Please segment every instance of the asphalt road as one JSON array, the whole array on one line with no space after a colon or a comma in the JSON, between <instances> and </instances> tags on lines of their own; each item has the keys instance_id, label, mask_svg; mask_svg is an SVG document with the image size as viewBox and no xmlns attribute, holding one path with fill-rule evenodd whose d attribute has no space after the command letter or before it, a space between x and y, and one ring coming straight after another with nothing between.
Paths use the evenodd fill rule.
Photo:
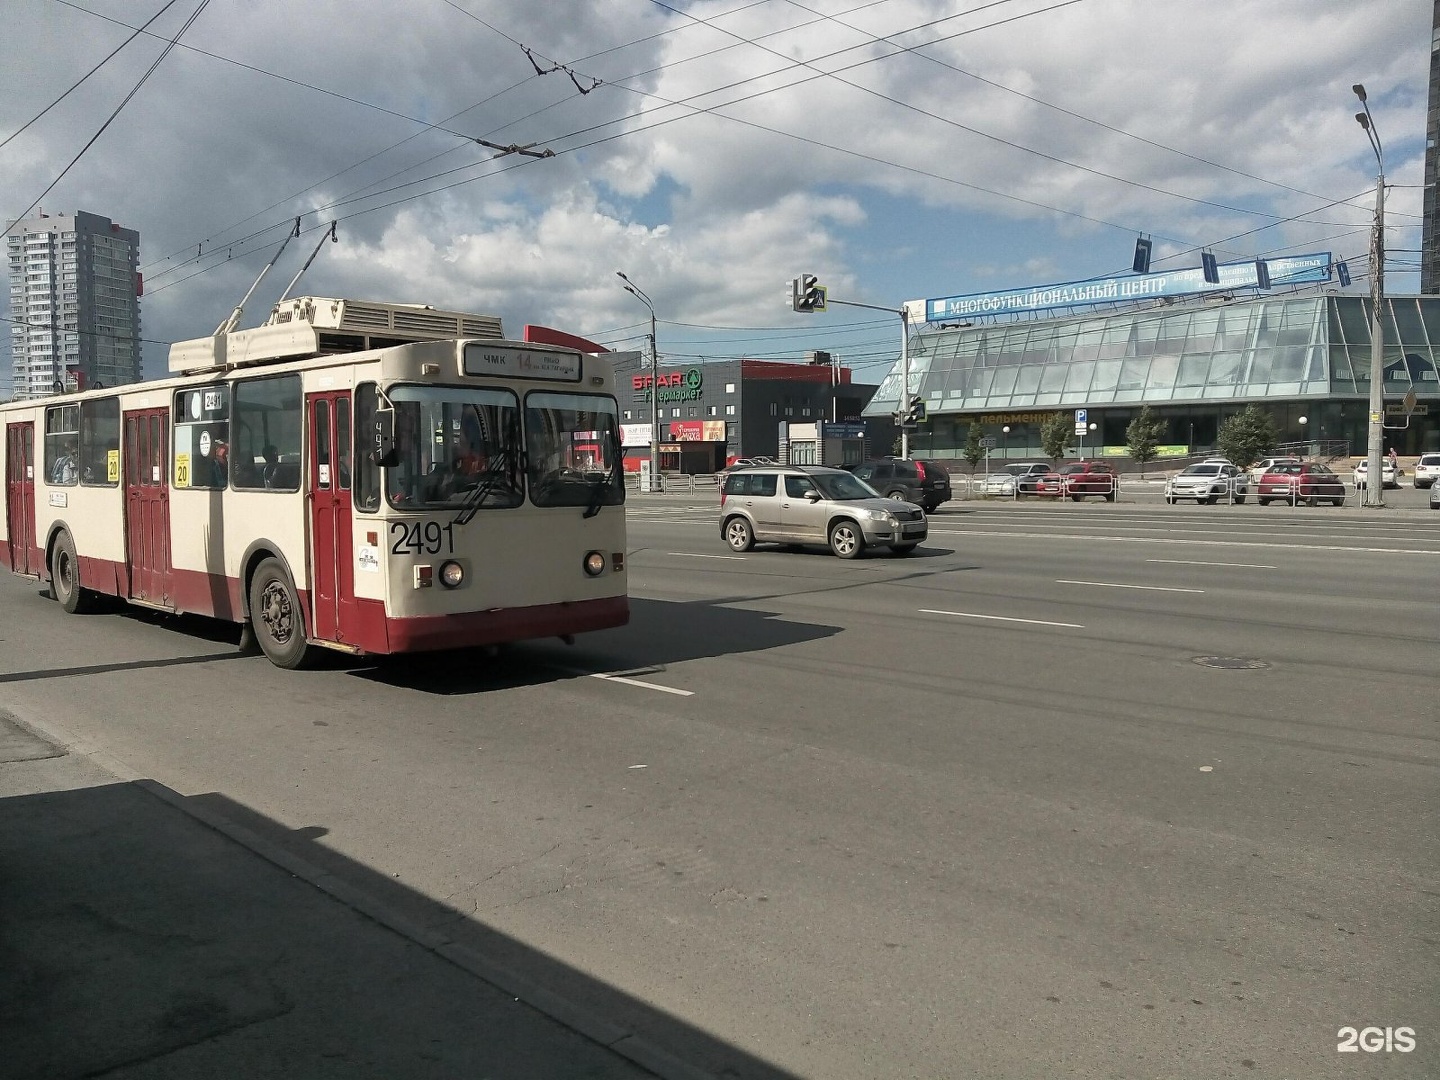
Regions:
<instances>
[{"instance_id":1,"label":"asphalt road","mask_svg":"<svg viewBox=\"0 0 1440 1080\"><path fill-rule=\"evenodd\" d=\"M287 673L233 653L223 627L140 614L67 617L28 582L0 577L0 707L54 728L184 794L220 793L322 864L327 850L388 877L433 921L433 900L457 913L448 928L565 999L624 1023L714 1074L819 1077L1420 1077L1440 1075L1440 864L1436 848L1440 713L1440 513L1216 506L950 504L933 518L931 541L912 556L843 562L818 551L729 553L718 538L714 492L631 499L632 626L580 640L515 647L493 661L451 655ZM1344 1027L1413 1027L1415 1051L1336 1052Z\"/></svg>"}]
</instances>

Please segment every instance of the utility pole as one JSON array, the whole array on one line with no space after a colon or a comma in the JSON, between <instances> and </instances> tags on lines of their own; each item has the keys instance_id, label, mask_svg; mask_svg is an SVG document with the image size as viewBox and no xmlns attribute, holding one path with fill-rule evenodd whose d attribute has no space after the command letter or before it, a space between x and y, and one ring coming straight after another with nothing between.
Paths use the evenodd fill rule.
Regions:
<instances>
[{"instance_id":1,"label":"utility pole","mask_svg":"<svg viewBox=\"0 0 1440 1080\"><path fill-rule=\"evenodd\" d=\"M659 490L663 485L660 479L659 456L658 365L658 354L655 312L650 298L632 282L623 271L616 270L616 275L625 282L623 288L639 299L649 309L651 324L649 337L651 374L650 383L651 421L650 462L651 491Z\"/></svg>"},{"instance_id":2,"label":"utility pole","mask_svg":"<svg viewBox=\"0 0 1440 1080\"><path fill-rule=\"evenodd\" d=\"M1382 323L1384 252L1384 172L1382 147L1369 110L1363 85L1355 84L1352 88L1362 104L1363 111L1356 114L1356 118L1368 136L1377 160L1376 210L1371 243L1371 354L1367 435L1367 476L1362 504L1366 507L1381 507L1385 505L1382 461L1384 412L1383 395L1383 334Z\"/></svg>"}]
</instances>

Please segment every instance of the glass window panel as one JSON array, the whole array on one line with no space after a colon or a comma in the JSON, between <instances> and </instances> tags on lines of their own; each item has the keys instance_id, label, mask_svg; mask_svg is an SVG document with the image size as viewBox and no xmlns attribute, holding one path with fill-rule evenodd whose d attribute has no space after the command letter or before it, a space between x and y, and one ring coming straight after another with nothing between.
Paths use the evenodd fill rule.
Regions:
<instances>
[{"instance_id":1,"label":"glass window panel","mask_svg":"<svg viewBox=\"0 0 1440 1080\"><path fill-rule=\"evenodd\" d=\"M1330 383L1332 391L1336 393L1355 392L1355 379L1351 367L1348 348L1342 347L1333 347L1329 350L1330 362L1332 370Z\"/></svg>"},{"instance_id":2,"label":"glass window panel","mask_svg":"<svg viewBox=\"0 0 1440 1080\"><path fill-rule=\"evenodd\" d=\"M1065 390L1067 394L1088 392L1096 366L1094 362L1081 362L1070 365L1065 384Z\"/></svg>"},{"instance_id":3,"label":"glass window panel","mask_svg":"<svg viewBox=\"0 0 1440 1080\"><path fill-rule=\"evenodd\" d=\"M1437 385L1440 381L1433 355L1429 350L1417 350L1407 353L1407 360L1410 366L1411 377L1419 393L1433 394L1437 392Z\"/></svg>"},{"instance_id":4,"label":"glass window panel","mask_svg":"<svg viewBox=\"0 0 1440 1080\"><path fill-rule=\"evenodd\" d=\"M233 484L236 489L295 491L300 487L302 396L299 374L275 378L249 379L235 383L232 416L233 446L232 450Z\"/></svg>"},{"instance_id":5,"label":"glass window panel","mask_svg":"<svg viewBox=\"0 0 1440 1080\"><path fill-rule=\"evenodd\" d=\"M1183 343L1188 336L1191 319L1190 313L1182 313L1161 318L1156 348L1171 352L1179 352L1183 347Z\"/></svg>"},{"instance_id":6,"label":"glass window panel","mask_svg":"<svg viewBox=\"0 0 1440 1080\"><path fill-rule=\"evenodd\" d=\"M315 426L315 456L317 483L318 488L328 490L331 486L331 452L330 441L331 433L329 400L322 399L315 402L314 422Z\"/></svg>"},{"instance_id":7,"label":"glass window panel","mask_svg":"<svg viewBox=\"0 0 1440 1080\"><path fill-rule=\"evenodd\" d=\"M79 447L80 425L80 408L76 403L47 408L45 416L44 460L44 478L48 484L69 486L78 483L80 474L80 454Z\"/></svg>"},{"instance_id":8,"label":"glass window panel","mask_svg":"<svg viewBox=\"0 0 1440 1080\"><path fill-rule=\"evenodd\" d=\"M1109 360L1096 363L1091 384L1091 391L1108 393L1114 390L1118 384L1122 364L1121 360Z\"/></svg>"},{"instance_id":9,"label":"glass window panel","mask_svg":"<svg viewBox=\"0 0 1440 1080\"><path fill-rule=\"evenodd\" d=\"M1315 345L1306 350L1307 356L1304 378L1309 381L1322 381L1328 378L1325 360L1329 351L1322 345Z\"/></svg>"},{"instance_id":10,"label":"glass window panel","mask_svg":"<svg viewBox=\"0 0 1440 1080\"><path fill-rule=\"evenodd\" d=\"M119 448L120 442L120 415L118 398L88 400L81 405L81 436L80 440L81 484L98 486L118 486L120 470Z\"/></svg>"},{"instance_id":11,"label":"glass window panel","mask_svg":"<svg viewBox=\"0 0 1440 1080\"><path fill-rule=\"evenodd\" d=\"M1269 377L1271 361L1271 349L1255 349L1248 352L1248 368L1246 381L1252 385L1269 381Z\"/></svg>"},{"instance_id":12,"label":"glass window panel","mask_svg":"<svg viewBox=\"0 0 1440 1080\"><path fill-rule=\"evenodd\" d=\"M223 383L177 391L174 396L174 415L175 419L173 484L177 488L219 489L227 487L229 464L230 388Z\"/></svg>"},{"instance_id":13,"label":"glass window panel","mask_svg":"<svg viewBox=\"0 0 1440 1080\"><path fill-rule=\"evenodd\" d=\"M1192 354L1182 357L1175 382L1176 387L1196 387L1205 385L1211 360L1211 355L1207 354L1198 355Z\"/></svg>"},{"instance_id":14,"label":"glass window panel","mask_svg":"<svg viewBox=\"0 0 1440 1080\"><path fill-rule=\"evenodd\" d=\"M1019 370L1014 391L1017 394L1032 394L1038 391L1041 375L1044 368L1040 365L1026 365Z\"/></svg>"},{"instance_id":15,"label":"glass window panel","mask_svg":"<svg viewBox=\"0 0 1440 1080\"><path fill-rule=\"evenodd\" d=\"M1120 359L1128 354L1132 337L1133 325L1130 319L1111 319L1105 331L1100 353L1100 359Z\"/></svg>"},{"instance_id":16,"label":"glass window panel","mask_svg":"<svg viewBox=\"0 0 1440 1080\"><path fill-rule=\"evenodd\" d=\"M993 397L997 395L1008 395L1012 393L1020 367L1007 367L995 371L989 393Z\"/></svg>"},{"instance_id":17,"label":"glass window panel","mask_svg":"<svg viewBox=\"0 0 1440 1080\"><path fill-rule=\"evenodd\" d=\"M1152 359L1147 378L1146 385L1148 389L1171 389L1175 381L1180 358L1175 355L1157 355Z\"/></svg>"},{"instance_id":18,"label":"glass window panel","mask_svg":"<svg viewBox=\"0 0 1440 1080\"><path fill-rule=\"evenodd\" d=\"M1271 354L1269 380L1273 382L1297 382L1302 376L1309 350L1302 347L1286 346L1274 349Z\"/></svg>"},{"instance_id":19,"label":"glass window panel","mask_svg":"<svg viewBox=\"0 0 1440 1080\"><path fill-rule=\"evenodd\" d=\"M1432 343L1440 343L1440 304L1432 302L1428 303L1420 303L1420 309L1427 334L1427 340Z\"/></svg>"},{"instance_id":20,"label":"glass window panel","mask_svg":"<svg viewBox=\"0 0 1440 1080\"><path fill-rule=\"evenodd\" d=\"M1281 312L1277 341L1281 346L1295 346L1308 345L1317 339L1319 332L1319 315L1321 310L1317 301L1309 300L1295 300L1285 302Z\"/></svg>"},{"instance_id":21,"label":"glass window panel","mask_svg":"<svg viewBox=\"0 0 1440 1080\"><path fill-rule=\"evenodd\" d=\"M1232 386L1240 381L1243 359L1243 354L1239 352L1223 352L1214 354L1211 360L1207 384L1211 386L1219 385Z\"/></svg>"},{"instance_id":22,"label":"glass window panel","mask_svg":"<svg viewBox=\"0 0 1440 1080\"><path fill-rule=\"evenodd\" d=\"M973 373L970 385L967 389L967 397L974 398L987 396L989 392L989 387L995 370L987 368L978 370Z\"/></svg>"},{"instance_id":23,"label":"glass window panel","mask_svg":"<svg viewBox=\"0 0 1440 1080\"><path fill-rule=\"evenodd\" d=\"M350 401L346 396L336 400L336 457L338 465L338 487L343 490L350 489L351 471L350 466L351 446Z\"/></svg>"},{"instance_id":24,"label":"glass window panel","mask_svg":"<svg viewBox=\"0 0 1440 1080\"><path fill-rule=\"evenodd\" d=\"M1077 335L1072 355L1073 359L1081 361L1092 361L1099 358L1101 346L1103 341L1103 331L1097 326L1083 328Z\"/></svg>"},{"instance_id":25,"label":"glass window panel","mask_svg":"<svg viewBox=\"0 0 1440 1080\"><path fill-rule=\"evenodd\" d=\"M360 510L370 512L379 508L379 468L372 455L371 434L374 429L374 417L378 407L378 397L374 383L363 383L355 389L354 398L355 430L361 435L357 440L354 470L354 506Z\"/></svg>"},{"instance_id":26,"label":"glass window panel","mask_svg":"<svg viewBox=\"0 0 1440 1080\"><path fill-rule=\"evenodd\" d=\"M1184 348L1188 352L1208 352L1214 348L1216 335L1219 331L1221 311L1212 309L1194 312Z\"/></svg>"},{"instance_id":27,"label":"glass window panel","mask_svg":"<svg viewBox=\"0 0 1440 1080\"><path fill-rule=\"evenodd\" d=\"M1279 333L1280 315L1277 304L1268 302L1260 305L1258 313L1258 323L1255 330L1253 345L1258 348L1264 348L1272 346L1276 343Z\"/></svg>"},{"instance_id":28,"label":"glass window panel","mask_svg":"<svg viewBox=\"0 0 1440 1080\"><path fill-rule=\"evenodd\" d=\"M1390 337L1387 329L1386 341L1404 347L1427 346L1429 342L1419 312L1419 299L1411 297L1390 299L1389 305L1393 314L1396 336Z\"/></svg>"},{"instance_id":29,"label":"glass window panel","mask_svg":"<svg viewBox=\"0 0 1440 1080\"><path fill-rule=\"evenodd\" d=\"M1241 351L1249 344L1250 330L1252 319L1258 319L1260 313L1256 307L1224 309L1221 313L1220 329L1217 334L1214 346L1216 351Z\"/></svg>"},{"instance_id":30,"label":"glass window panel","mask_svg":"<svg viewBox=\"0 0 1440 1080\"><path fill-rule=\"evenodd\" d=\"M1122 362L1122 368L1118 385L1120 391L1139 390L1144 387L1150 361L1148 357L1129 359Z\"/></svg>"},{"instance_id":31,"label":"glass window panel","mask_svg":"<svg viewBox=\"0 0 1440 1080\"><path fill-rule=\"evenodd\" d=\"M1370 344L1370 335L1368 301L1359 296L1342 296L1333 298L1334 306L1338 315L1344 341L1351 346Z\"/></svg>"},{"instance_id":32,"label":"glass window panel","mask_svg":"<svg viewBox=\"0 0 1440 1080\"><path fill-rule=\"evenodd\" d=\"M1132 348L1130 355L1137 357L1147 357L1154 352L1160 329L1160 318L1153 316L1134 316L1134 333L1132 339Z\"/></svg>"},{"instance_id":33,"label":"glass window panel","mask_svg":"<svg viewBox=\"0 0 1440 1080\"><path fill-rule=\"evenodd\" d=\"M1040 388L1040 393L1060 393L1064 388L1067 372L1065 366L1056 364L1043 367Z\"/></svg>"}]
</instances>

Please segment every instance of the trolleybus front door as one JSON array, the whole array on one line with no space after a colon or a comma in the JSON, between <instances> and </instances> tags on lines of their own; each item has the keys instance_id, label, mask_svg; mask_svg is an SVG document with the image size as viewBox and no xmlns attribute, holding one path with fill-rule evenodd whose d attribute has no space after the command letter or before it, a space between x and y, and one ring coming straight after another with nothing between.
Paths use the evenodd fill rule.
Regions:
<instances>
[{"instance_id":1,"label":"trolleybus front door","mask_svg":"<svg viewBox=\"0 0 1440 1080\"><path fill-rule=\"evenodd\" d=\"M126 536L126 563L129 580L129 598L167 607L171 601L171 556L168 505L168 410L163 408L124 412Z\"/></svg>"},{"instance_id":2,"label":"trolleybus front door","mask_svg":"<svg viewBox=\"0 0 1440 1080\"><path fill-rule=\"evenodd\" d=\"M357 641L356 623L357 607L354 596L354 558L351 524L351 394L347 391L307 395L310 466L306 489L311 512L313 636L318 639L353 644Z\"/></svg>"},{"instance_id":3,"label":"trolleybus front door","mask_svg":"<svg viewBox=\"0 0 1440 1080\"><path fill-rule=\"evenodd\" d=\"M30 422L6 425L6 463L7 547L10 567L16 574L39 575L39 551L35 542L34 476L34 425Z\"/></svg>"}]
</instances>

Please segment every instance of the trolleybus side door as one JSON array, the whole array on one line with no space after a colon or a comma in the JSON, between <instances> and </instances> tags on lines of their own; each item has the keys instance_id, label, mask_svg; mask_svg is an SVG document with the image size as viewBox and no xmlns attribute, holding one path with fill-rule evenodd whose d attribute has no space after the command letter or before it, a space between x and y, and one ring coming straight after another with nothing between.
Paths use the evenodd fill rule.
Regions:
<instances>
[{"instance_id":1,"label":"trolleybus side door","mask_svg":"<svg viewBox=\"0 0 1440 1080\"><path fill-rule=\"evenodd\" d=\"M317 639L354 644L357 639L357 606L354 596L354 555L352 538L351 447L351 394L347 391L307 395L310 464L307 481L307 500L310 506L311 564L312 635Z\"/></svg>"},{"instance_id":2,"label":"trolleybus side door","mask_svg":"<svg viewBox=\"0 0 1440 1080\"><path fill-rule=\"evenodd\" d=\"M6 464L7 547L10 567L16 573L27 575L39 574L40 554L35 539L34 470L34 422L25 422L6 425Z\"/></svg>"},{"instance_id":3,"label":"trolleybus side door","mask_svg":"<svg viewBox=\"0 0 1440 1080\"><path fill-rule=\"evenodd\" d=\"M167 605L171 602L171 561L169 501L168 409L161 408L124 412L124 425L126 565L129 579L129 598L152 604Z\"/></svg>"}]
</instances>

